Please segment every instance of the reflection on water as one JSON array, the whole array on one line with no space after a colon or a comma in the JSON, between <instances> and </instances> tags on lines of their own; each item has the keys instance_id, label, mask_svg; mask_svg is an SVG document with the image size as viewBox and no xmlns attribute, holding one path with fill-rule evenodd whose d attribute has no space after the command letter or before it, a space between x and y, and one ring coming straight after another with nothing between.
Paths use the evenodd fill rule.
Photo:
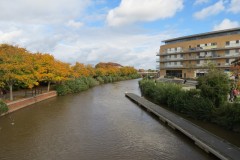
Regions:
<instances>
[{"instance_id":1,"label":"reflection on water","mask_svg":"<svg viewBox=\"0 0 240 160\"><path fill-rule=\"evenodd\" d=\"M201 150L186 138L164 125L123 96L126 91L140 94L138 87L137 80L132 80L98 86L82 93L53 98L0 118L0 160L13 160L17 159L22 160L67 160L96 160L150 160L154 159L171 160L191 160L214 159Z\"/></svg>"}]
</instances>

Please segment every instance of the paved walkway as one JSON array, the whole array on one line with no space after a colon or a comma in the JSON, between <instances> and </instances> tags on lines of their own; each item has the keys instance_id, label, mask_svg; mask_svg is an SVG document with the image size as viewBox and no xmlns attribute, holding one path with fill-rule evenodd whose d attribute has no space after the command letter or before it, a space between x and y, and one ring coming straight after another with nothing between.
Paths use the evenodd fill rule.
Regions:
<instances>
[{"instance_id":1,"label":"paved walkway","mask_svg":"<svg viewBox=\"0 0 240 160\"><path fill-rule=\"evenodd\" d=\"M44 93L48 92L47 91L47 87L38 87L35 89L36 88L32 89L22 89L17 91L13 91L13 98L14 100L18 100L24 98L31 97ZM10 94L8 90L7 94L1 95L0 94L0 99L2 99L4 101L9 102L10 100L9 101Z\"/></svg>"},{"instance_id":2,"label":"paved walkway","mask_svg":"<svg viewBox=\"0 0 240 160\"><path fill-rule=\"evenodd\" d=\"M194 141L196 145L197 145L204 150L209 153L211 153L217 157L223 160L240 160L240 148L237 147L218 137L201 128L190 122L171 112L170 112L163 108L149 101L144 98L139 96L132 93L126 93L125 96L153 113L159 117L162 121L166 123L171 127L178 130L188 137Z\"/></svg>"}]
</instances>

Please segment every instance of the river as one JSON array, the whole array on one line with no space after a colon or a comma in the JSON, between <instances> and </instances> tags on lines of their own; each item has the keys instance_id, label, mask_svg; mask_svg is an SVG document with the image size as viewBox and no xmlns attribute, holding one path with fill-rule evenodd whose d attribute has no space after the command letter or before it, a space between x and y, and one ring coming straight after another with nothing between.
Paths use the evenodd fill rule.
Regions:
<instances>
[{"instance_id":1,"label":"river","mask_svg":"<svg viewBox=\"0 0 240 160\"><path fill-rule=\"evenodd\" d=\"M136 93L140 95L137 80L125 81L97 86L79 94L75 94L59 97L55 97L50 99L30 106L0 118L0 159L3 160L152 160L156 159L165 160L201 160L216 159L212 156L207 154L178 132L163 124L153 116L140 108L124 96L125 91Z\"/></svg>"}]
</instances>

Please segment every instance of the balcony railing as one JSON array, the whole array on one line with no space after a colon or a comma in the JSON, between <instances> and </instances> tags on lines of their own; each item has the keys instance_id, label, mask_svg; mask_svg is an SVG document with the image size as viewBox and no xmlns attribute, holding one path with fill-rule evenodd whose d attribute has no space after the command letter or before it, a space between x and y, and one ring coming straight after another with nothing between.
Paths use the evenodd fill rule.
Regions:
<instances>
[{"instance_id":1,"label":"balcony railing","mask_svg":"<svg viewBox=\"0 0 240 160\"><path fill-rule=\"evenodd\" d=\"M193 69L206 68L206 63L203 63L199 64L195 64L191 65L187 64L181 65L161 65L161 69L171 69L175 68L178 69L180 68L191 69L189 68ZM229 63L218 63L217 62L216 67L220 68L224 68L227 67L227 68L231 66L231 64Z\"/></svg>"},{"instance_id":2,"label":"balcony railing","mask_svg":"<svg viewBox=\"0 0 240 160\"><path fill-rule=\"evenodd\" d=\"M238 54L224 55L216 55L200 56L191 56L180 58L165 58L160 60L160 62L164 62L177 61L182 61L191 60L195 60L210 59L214 59L229 58L236 58L240 57L240 53L236 53Z\"/></svg>"},{"instance_id":3,"label":"balcony railing","mask_svg":"<svg viewBox=\"0 0 240 160\"><path fill-rule=\"evenodd\" d=\"M226 48L235 47L240 47L240 43L235 43L231 44L230 42L230 44L225 46Z\"/></svg>"},{"instance_id":4,"label":"balcony railing","mask_svg":"<svg viewBox=\"0 0 240 160\"><path fill-rule=\"evenodd\" d=\"M165 52L161 53L159 56L169 55L173 55L181 53L181 54L184 53L194 53L203 52L212 51L225 50L236 49L240 49L240 44L238 45L230 45L223 47L217 48L217 46L212 46L200 47L190 48L182 50L182 52L177 52L173 53Z\"/></svg>"}]
</instances>

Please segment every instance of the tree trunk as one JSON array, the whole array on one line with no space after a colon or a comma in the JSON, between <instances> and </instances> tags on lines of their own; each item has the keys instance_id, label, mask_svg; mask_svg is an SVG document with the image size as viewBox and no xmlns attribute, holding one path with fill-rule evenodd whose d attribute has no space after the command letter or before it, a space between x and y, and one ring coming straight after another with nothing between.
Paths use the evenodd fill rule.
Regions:
<instances>
[{"instance_id":1,"label":"tree trunk","mask_svg":"<svg viewBox=\"0 0 240 160\"><path fill-rule=\"evenodd\" d=\"M9 85L10 93L10 99L12 102L13 98L13 94L12 89L13 85L11 84Z\"/></svg>"},{"instance_id":2,"label":"tree trunk","mask_svg":"<svg viewBox=\"0 0 240 160\"><path fill-rule=\"evenodd\" d=\"M48 88L47 92L51 91L50 90L50 84L51 82L49 80L48 84Z\"/></svg>"}]
</instances>

